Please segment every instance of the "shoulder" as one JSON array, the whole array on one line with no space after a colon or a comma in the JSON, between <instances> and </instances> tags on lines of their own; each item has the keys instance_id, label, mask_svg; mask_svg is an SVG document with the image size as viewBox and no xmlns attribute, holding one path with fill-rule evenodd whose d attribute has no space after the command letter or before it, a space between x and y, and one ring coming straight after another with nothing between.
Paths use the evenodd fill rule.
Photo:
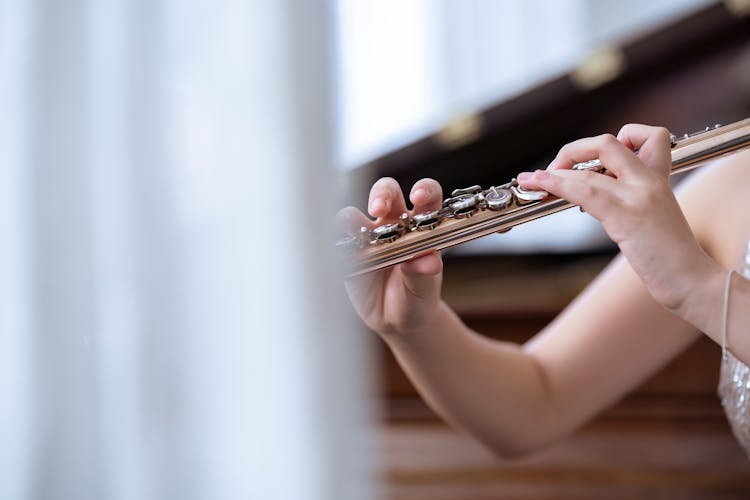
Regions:
<instances>
[{"instance_id":1,"label":"shoulder","mask_svg":"<svg viewBox=\"0 0 750 500\"><path fill-rule=\"evenodd\" d=\"M750 234L750 149L717 161L712 165L698 171L680 185L677 194L686 217L698 240L707 252L725 267L735 266Z\"/></svg>"}]
</instances>

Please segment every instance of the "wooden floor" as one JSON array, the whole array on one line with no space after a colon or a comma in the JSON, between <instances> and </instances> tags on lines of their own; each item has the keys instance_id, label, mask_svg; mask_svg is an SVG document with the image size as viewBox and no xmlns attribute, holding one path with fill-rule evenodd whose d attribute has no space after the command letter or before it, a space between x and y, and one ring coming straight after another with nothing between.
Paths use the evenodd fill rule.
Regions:
<instances>
[{"instance_id":1,"label":"wooden floor","mask_svg":"<svg viewBox=\"0 0 750 500\"><path fill-rule=\"evenodd\" d=\"M750 498L750 461L731 436L726 425L719 421L636 422L620 421L595 422L559 445L530 457L513 461L501 460L470 438L460 434L439 423L384 423L378 433L382 450L381 485L382 497L393 500L504 499L630 499L731 499Z\"/></svg>"}]
</instances>

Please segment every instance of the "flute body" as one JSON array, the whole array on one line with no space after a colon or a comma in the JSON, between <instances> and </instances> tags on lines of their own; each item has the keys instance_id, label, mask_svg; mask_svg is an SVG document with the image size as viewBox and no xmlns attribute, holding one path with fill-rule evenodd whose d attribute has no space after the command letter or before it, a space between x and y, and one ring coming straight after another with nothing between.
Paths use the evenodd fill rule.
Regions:
<instances>
[{"instance_id":1,"label":"flute body","mask_svg":"<svg viewBox=\"0 0 750 500\"><path fill-rule=\"evenodd\" d=\"M354 276L386 268L432 251L445 249L493 233L507 231L518 225L576 206L563 199L549 197L546 192L524 190L514 179L507 183L485 189L478 186L454 190L439 210L409 216L406 212L396 221L372 229L362 228L359 234L349 236L335 243L344 262L347 276ZM714 159L750 148L750 118L724 126L716 125L694 133L672 138L672 174L684 172L703 165ZM597 159L574 165L574 169L604 172L605 168Z\"/></svg>"}]
</instances>

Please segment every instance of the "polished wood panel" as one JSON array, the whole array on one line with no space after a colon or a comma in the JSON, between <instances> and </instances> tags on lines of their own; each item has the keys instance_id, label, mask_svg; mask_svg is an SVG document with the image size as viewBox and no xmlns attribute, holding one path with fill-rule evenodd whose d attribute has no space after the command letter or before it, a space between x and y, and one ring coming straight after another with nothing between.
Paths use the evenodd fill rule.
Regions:
<instances>
[{"instance_id":1,"label":"polished wood panel","mask_svg":"<svg viewBox=\"0 0 750 500\"><path fill-rule=\"evenodd\" d=\"M652 499L737 499L750 497L750 462L727 431L726 425L719 422L677 421L644 422L622 421L592 424L552 448L520 460L502 460L471 439L440 424L392 424L378 428L377 434L381 449L380 481L383 498L394 500L501 499Z\"/></svg>"}]
</instances>

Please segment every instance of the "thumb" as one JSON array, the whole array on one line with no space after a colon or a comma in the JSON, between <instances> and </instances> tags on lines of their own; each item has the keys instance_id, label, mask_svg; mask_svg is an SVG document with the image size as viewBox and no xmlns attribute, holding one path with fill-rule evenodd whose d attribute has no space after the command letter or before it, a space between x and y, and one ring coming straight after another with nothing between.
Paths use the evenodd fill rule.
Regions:
<instances>
[{"instance_id":1,"label":"thumb","mask_svg":"<svg viewBox=\"0 0 750 500\"><path fill-rule=\"evenodd\" d=\"M443 262L441 256L438 252L432 252L428 254L408 261L400 265L404 286L414 295L422 299L430 298L435 295L439 295L442 278Z\"/></svg>"}]
</instances>

